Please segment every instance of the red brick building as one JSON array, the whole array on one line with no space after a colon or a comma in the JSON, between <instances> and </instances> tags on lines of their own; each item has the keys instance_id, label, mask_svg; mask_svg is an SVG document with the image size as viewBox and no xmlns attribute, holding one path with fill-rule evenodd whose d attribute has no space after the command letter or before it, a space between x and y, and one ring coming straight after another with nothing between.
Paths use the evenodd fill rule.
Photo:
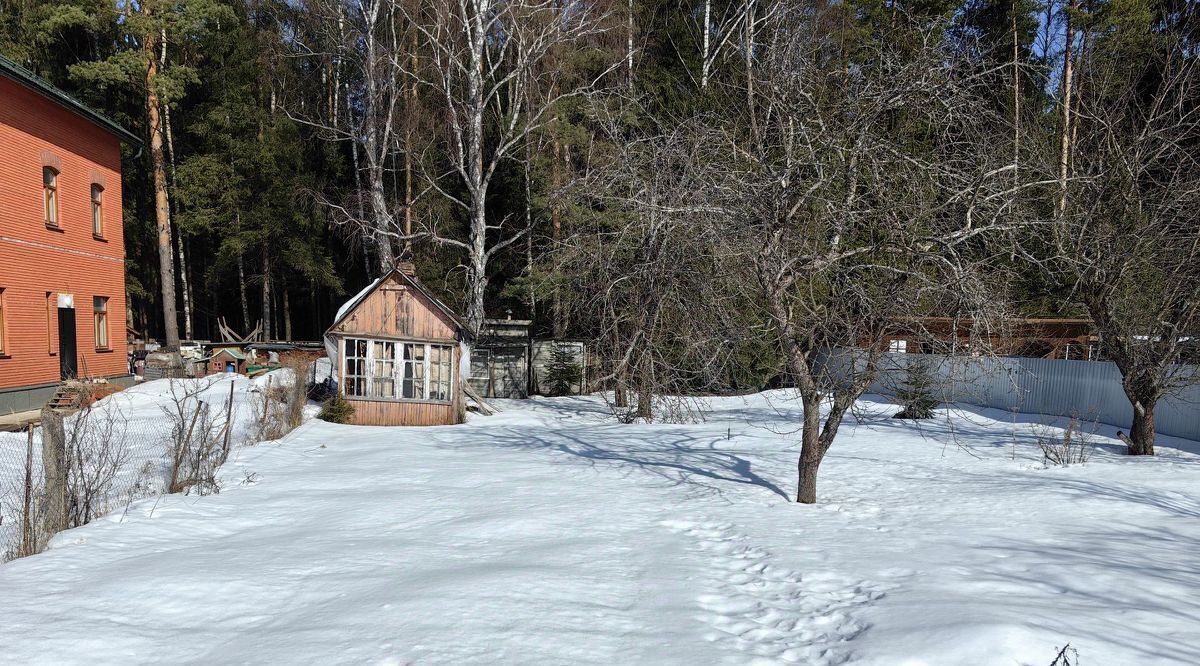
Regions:
<instances>
[{"instance_id":1,"label":"red brick building","mask_svg":"<svg viewBox=\"0 0 1200 666\"><path fill-rule=\"evenodd\" d=\"M12 62L0 57L0 413L39 407L63 379L101 377L127 382L129 378L125 330L126 310L121 180L121 142L139 145L137 137Z\"/></svg>"}]
</instances>

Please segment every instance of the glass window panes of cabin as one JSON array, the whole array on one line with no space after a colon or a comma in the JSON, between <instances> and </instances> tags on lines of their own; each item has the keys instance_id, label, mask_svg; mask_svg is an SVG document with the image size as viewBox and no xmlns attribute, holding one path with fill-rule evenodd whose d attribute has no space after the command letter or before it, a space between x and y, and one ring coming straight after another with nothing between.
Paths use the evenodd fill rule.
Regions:
<instances>
[{"instance_id":1,"label":"glass window panes of cabin","mask_svg":"<svg viewBox=\"0 0 1200 666\"><path fill-rule=\"evenodd\" d=\"M387 341L372 341L373 366L371 398L395 399L395 343Z\"/></svg>"},{"instance_id":2,"label":"glass window panes of cabin","mask_svg":"<svg viewBox=\"0 0 1200 666\"><path fill-rule=\"evenodd\" d=\"M368 373L367 358L368 346L366 340L352 339L346 339L344 347L345 365L344 378L345 382L344 395L364 397L367 395L367 383Z\"/></svg>"},{"instance_id":3,"label":"glass window panes of cabin","mask_svg":"<svg viewBox=\"0 0 1200 666\"><path fill-rule=\"evenodd\" d=\"M404 343L404 361L402 379L402 397L406 399L426 399L425 374L425 349L426 345L418 343Z\"/></svg>"},{"instance_id":4,"label":"glass window panes of cabin","mask_svg":"<svg viewBox=\"0 0 1200 666\"><path fill-rule=\"evenodd\" d=\"M450 388L452 373L452 348L447 346L431 345L430 352L430 358L429 399L434 400L446 401L450 400Z\"/></svg>"},{"instance_id":5,"label":"glass window panes of cabin","mask_svg":"<svg viewBox=\"0 0 1200 666\"><path fill-rule=\"evenodd\" d=\"M451 401L453 346L357 339L346 339L343 346L345 357L345 396L389 400L422 400Z\"/></svg>"}]
</instances>

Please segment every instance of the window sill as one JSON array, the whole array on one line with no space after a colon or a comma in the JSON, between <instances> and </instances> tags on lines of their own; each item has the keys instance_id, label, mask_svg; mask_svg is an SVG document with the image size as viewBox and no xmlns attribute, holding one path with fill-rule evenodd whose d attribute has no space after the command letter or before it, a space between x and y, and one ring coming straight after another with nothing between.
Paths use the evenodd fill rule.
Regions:
<instances>
[{"instance_id":1,"label":"window sill","mask_svg":"<svg viewBox=\"0 0 1200 666\"><path fill-rule=\"evenodd\" d=\"M65 233L65 230L60 226L55 224L47 223L45 225L46 229L60 233Z\"/></svg>"},{"instance_id":2,"label":"window sill","mask_svg":"<svg viewBox=\"0 0 1200 666\"><path fill-rule=\"evenodd\" d=\"M11 359L11 355L10 355L0 352L0 360L4 360Z\"/></svg>"},{"instance_id":3,"label":"window sill","mask_svg":"<svg viewBox=\"0 0 1200 666\"><path fill-rule=\"evenodd\" d=\"M429 405L449 406L453 404L453 401L413 399L376 398L361 396L353 396L346 395L342 396L349 401L370 402L396 404Z\"/></svg>"},{"instance_id":4,"label":"window sill","mask_svg":"<svg viewBox=\"0 0 1200 666\"><path fill-rule=\"evenodd\" d=\"M108 239L101 235L93 233L92 237L93 237L94 240L106 243L108 242Z\"/></svg>"},{"instance_id":5,"label":"window sill","mask_svg":"<svg viewBox=\"0 0 1200 666\"><path fill-rule=\"evenodd\" d=\"M94 349L96 353L112 353L114 349L107 347L98 347Z\"/></svg>"}]
</instances>

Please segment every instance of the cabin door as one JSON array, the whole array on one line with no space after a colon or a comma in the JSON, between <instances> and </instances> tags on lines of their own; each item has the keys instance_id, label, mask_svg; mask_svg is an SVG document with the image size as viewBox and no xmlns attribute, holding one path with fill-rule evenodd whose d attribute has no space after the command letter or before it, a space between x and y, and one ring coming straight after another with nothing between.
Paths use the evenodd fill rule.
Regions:
<instances>
[{"instance_id":1,"label":"cabin door","mask_svg":"<svg viewBox=\"0 0 1200 666\"><path fill-rule=\"evenodd\" d=\"M65 380L77 378L78 373L76 326L76 319L73 304L70 300L65 301L60 294L58 312L58 328L60 369L61 379Z\"/></svg>"}]
</instances>

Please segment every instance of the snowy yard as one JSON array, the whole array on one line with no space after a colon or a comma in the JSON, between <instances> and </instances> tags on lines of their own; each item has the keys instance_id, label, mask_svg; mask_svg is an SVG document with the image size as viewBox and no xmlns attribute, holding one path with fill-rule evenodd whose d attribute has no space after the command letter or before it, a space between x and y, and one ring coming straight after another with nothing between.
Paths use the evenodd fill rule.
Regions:
<instances>
[{"instance_id":1,"label":"snowy yard","mask_svg":"<svg viewBox=\"0 0 1200 666\"><path fill-rule=\"evenodd\" d=\"M500 403L505 412L462 425L432 428L361 428L311 421L280 442L239 449L224 469L225 487L218 496L148 498L120 513L58 536L47 553L0 566L0 661L7 663L81 663L707 664L722 663L1047 665L1068 641L1085 664L1195 664L1200 656L1200 444L1163 437L1155 459L1125 457L1114 439L1097 436L1100 447L1085 466L1044 469L1031 434L1032 417L974 411L921 426L889 418L896 407L867 401L863 419L847 421L821 470L818 506L792 504L800 406L777 393L710 400L708 420L696 425L620 425L596 397Z\"/></svg>"}]
</instances>

